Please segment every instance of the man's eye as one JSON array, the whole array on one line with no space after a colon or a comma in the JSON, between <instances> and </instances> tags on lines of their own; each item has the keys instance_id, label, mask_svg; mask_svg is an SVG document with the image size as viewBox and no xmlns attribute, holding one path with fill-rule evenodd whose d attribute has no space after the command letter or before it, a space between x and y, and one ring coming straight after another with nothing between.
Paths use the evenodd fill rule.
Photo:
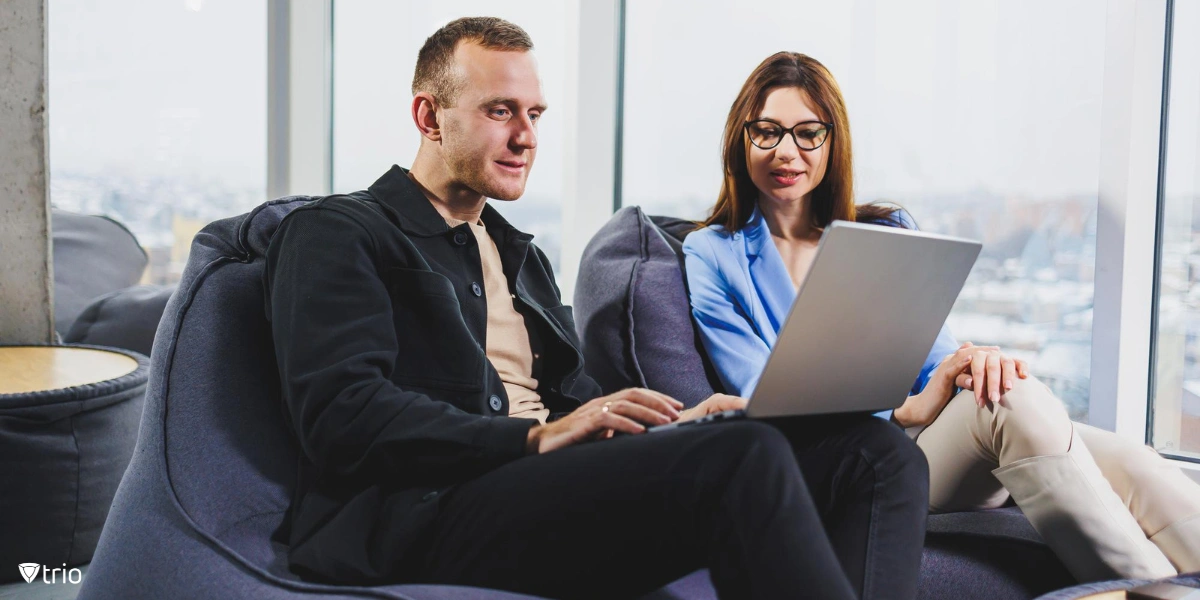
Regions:
<instances>
[{"instance_id":1,"label":"man's eye","mask_svg":"<svg viewBox=\"0 0 1200 600\"><path fill-rule=\"evenodd\" d=\"M534 122L538 121L540 119L541 115L540 113L531 113L529 116L530 120Z\"/></svg>"},{"instance_id":2,"label":"man's eye","mask_svg":"<svg viewBox=\"0 0 1200 600\"><path fill-rule=\"evenodd\" d=\"M496 108L491 110L490 114L494 116L503 118L504 117L508 117L509 113L508 109L504 108Z\"/></svg>"}]
</instances>

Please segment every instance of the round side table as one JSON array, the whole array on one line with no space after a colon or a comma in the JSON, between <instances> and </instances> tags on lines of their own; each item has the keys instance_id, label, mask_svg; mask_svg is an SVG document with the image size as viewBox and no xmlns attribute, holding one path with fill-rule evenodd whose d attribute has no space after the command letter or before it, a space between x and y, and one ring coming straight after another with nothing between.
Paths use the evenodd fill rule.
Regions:
<instances>
[{"instance_id":1,"label":"round side table","mask_svg":"<svg viewBox=\"0 0 1200 600\"><path fill-rule=\"evenodd\" d=\"M149 370L149 360L143 355L118 349L89 346L0 346L0 533L0 564L38 563L49 568L73 567L90 561L118 485L132 455L137 436ZM17 569L0 569L0 582L20 580Z\"/></svg>"}]
</instances>

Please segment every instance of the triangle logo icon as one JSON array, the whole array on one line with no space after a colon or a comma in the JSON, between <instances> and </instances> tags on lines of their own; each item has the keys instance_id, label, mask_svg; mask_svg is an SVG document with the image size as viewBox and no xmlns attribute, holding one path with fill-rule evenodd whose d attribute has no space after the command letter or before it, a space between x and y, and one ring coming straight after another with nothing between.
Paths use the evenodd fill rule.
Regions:
<instances>
[{"instance_id":1,"label":"triangle logo icon","mask_svg":"<svg viewBox=\"0 0 1200 600\"><path fill-rule=\"evenodd\" d=\"M41 566L39 563L22 563L18 565L20 573L27 583L30 583L36 576Z\"/></svg>"}]
</instances>

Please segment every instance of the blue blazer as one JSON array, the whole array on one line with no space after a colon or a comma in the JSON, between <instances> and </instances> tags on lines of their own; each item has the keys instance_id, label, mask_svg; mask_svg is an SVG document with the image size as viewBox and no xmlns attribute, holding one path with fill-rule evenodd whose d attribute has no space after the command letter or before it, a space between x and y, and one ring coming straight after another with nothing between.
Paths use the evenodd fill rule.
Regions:
<instances>
[{"instance_id":1,"label":"blue blazer","mask_svg":"<svg viewBox=\"0 0 1200 600\"><path fill-rule=\"evenodd\" d=\"M791 278L770 234L766 222L757 206L746 228L731 234L718 224L692 232L686 238L683 247L692 313L701 333L702 342L727 393L748 397L752 394L796 295ZM913 395L924 388L938 364L960 346L944 325L912 388ZM915 229L915 222L902 210L896 216L906 227ZM889 418L891 410L878 415Z\"/></svg>"}]
</instances>

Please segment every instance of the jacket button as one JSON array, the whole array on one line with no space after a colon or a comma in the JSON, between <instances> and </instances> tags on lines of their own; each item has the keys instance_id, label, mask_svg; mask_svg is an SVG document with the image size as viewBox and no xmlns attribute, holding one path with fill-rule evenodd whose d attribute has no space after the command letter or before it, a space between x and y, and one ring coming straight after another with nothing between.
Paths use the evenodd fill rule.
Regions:
<instances>
[{"instance_id":1,"label":"jacket button","mask_svg":"<svg viewBox=\"0 0 1200 600\"><path fill-rule=\"evenodd\" d=\"M438 496L438 491L432 491L422 496L422 501L430 501L434 499Z\"/></svg>"},{"instance_id":2,"label":"jacket button","mask_svg":"<svg viewBox=\"0 0 1200 600\"><path fill-rule=\"evenodd\" d=\"M471 291L476 297L480 297L482 294L482 289L478 283L474 282L471 285Z\"/></svg>"},{"instance_id":3,"label":"jacket button","mask_svg":"<svg viewBox=\"0 0 1200 600\"><path fill-rule=\"evenodd\" d=\"M491 409L498 412L502 409L503 403L501 399L498 395L491 395L489 401L489 405Z\"/></svg>"},{"instance_id":4,"label":"jacket button","mask_svg":"<svg viewBox=\"0 0 1200 600\"><path fill-rule=\"evenodd\" d=\"M454 243L459 246L464 246L467 242L467 237L466 233L460 231L455 233L453 237Z\"/></svg>"}]
</instances>

